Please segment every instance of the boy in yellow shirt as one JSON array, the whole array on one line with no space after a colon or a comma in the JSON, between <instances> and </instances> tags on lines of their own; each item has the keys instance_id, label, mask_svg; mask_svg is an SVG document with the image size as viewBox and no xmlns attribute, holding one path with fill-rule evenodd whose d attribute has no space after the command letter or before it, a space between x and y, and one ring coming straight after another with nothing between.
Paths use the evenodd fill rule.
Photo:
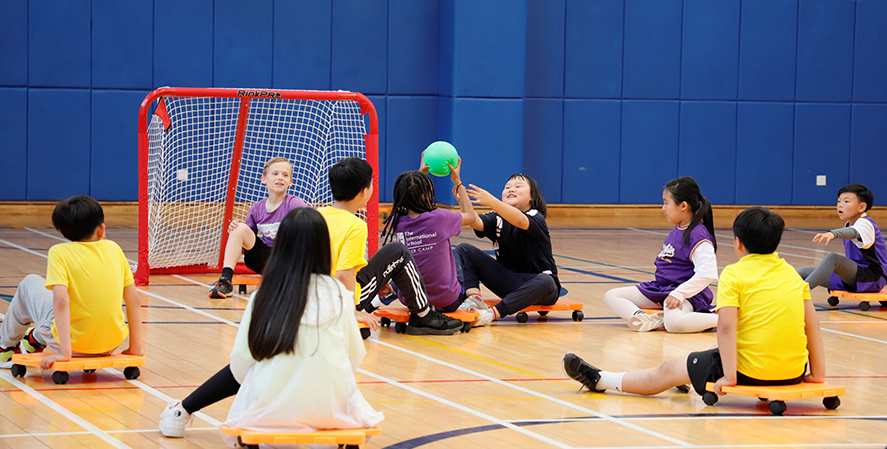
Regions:
<instances>
[{"instance_id":1,"label":"boy in yellow shirt","mask_svg":"<svg viewBox=\"0 0 887 449\"><path fill-rule=\"evenodd\" d=\"M46 370L54 361L66 361L73 357L108 355L118 347L129 334L130 344L125 354L142 355L140 303L129 265L120 247L114 241L106 240L103 210L99 203L91 197L80 195L61 201L56 207L52 216L53 226L72 242L54 245L49 251L46 280L37 275L28 275L19 285L6 313L6 317L0 329L0 367L12 367L11 356L19 345L23 352L33 352L50 346L54 353L43 358L40 366ZM126 302L126 325L121 305L121 298Z\"/></svg>"},{"instance_id":2,"label":"boy in yellow shirt","mask_svg":"<svg viewBox=\"0 0 887 449\"><path fill-rule=\"evenodd\" d=\"M752 207L739 214L733 225L735 251L740 260L724 269L719 280L717 304L718 310L718 347L667 360L658 367L639 371L615 373L597 369L570 352L564 357L563 366L567 374L590 390L600 392L608 389L635 394L652 395L690 382L699 395L704 394L706 382L715 382L715 393L724 394L720 387L738 385L788 385L804 381L822 383L825 377L824 349L819 324L809 293L809 286L797 274L793 268L775 253L782 236L784 222L780 216L763 207ZM808 359L810 371L807 375Z\"/></svg>"}]
</instances>

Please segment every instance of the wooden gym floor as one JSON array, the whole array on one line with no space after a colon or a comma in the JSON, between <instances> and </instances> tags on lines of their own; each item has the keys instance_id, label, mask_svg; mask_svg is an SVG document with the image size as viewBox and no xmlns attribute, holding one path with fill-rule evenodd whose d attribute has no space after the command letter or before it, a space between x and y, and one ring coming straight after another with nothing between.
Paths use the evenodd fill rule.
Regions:
<instances>
[{"instance_id":1,"label":"wooden gym floor","mask_svg":"<svg viewBox=\"0 0 887 449\"><path fill-rule=\"evenodd\" d=\"M575 352L601 368L617 371L652 367L667 358L710 347L717 339L713 332L688 335L632 332L601 305L605 290L651 279L654 259L668 230L660 228L553 227L554 253L569 300L585 303L585 321L573 322L568 313L551 313L546 321L532 314L527 324L517 324L513 316L462 335L421 337L396 334L392 326L366 340L368 355L356 376L362 392L375 408L385 413L382 434L364 446L370 448L587 448L596 447L633 448L805 448L884 447L887 437L887 372L887 307L860 312L853 301L843 301L837 309L828 309L824 290L813 291L827 350L827 381L848 387L839 409L826 411L819 400L789 401L785 417L771 417L765 403L748 397L726 396L715 406L705 406L699 396L673 390L653 397L578 392L579 385L566 377L559 364L565 352ZM224 448L216 426L225 419L231 400L209 407L197 416L184 439L164 439L156 429L159 415L169 399L181 399L226 364L245 301L242 297L219 301L206 298L211 276L154 276L149 287L141 288L147 363L137 381L126 381L118 370L101 370L93 376L73 372L67 385L54 385L49 375L32 368L24 379L12 379L9 370L0 370L0 446L16 448L51 447ZM0 313L5 311L19 281L28 273L45 274L47 249L61 240L56 231L41 225L32 227L0 227L0 303ZM813 229L790 228L785 234L779 252L792 266L816 265L827 250L841 251L841 245L812 245ZM135 259L136 229L112 226L107 236L121 245L130 259ZM729 229L718 230L720 268L736 261ZM454 244L467 241L489 250L489 245L465 228Z\"/></svg>"}]
</instances>

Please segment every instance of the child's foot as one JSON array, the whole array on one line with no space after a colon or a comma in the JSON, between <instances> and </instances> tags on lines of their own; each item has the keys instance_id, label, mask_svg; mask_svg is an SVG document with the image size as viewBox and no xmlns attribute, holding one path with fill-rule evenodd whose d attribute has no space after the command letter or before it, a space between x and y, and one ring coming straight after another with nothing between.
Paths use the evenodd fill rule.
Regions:
<instances>
[{"instance_id":1,"label":"child's foot","mask_svg":"<svg viewBox=\"0 0 887 449\"><path fill-rule=\"evenodd\" d=\"M406 331L407 334L414 335L449 335L459 333L463 325L461 320L455 319L448 317L431 305L427 314L422 318L415 313L411 313Z\"/></svg>"},{"instance_id":2,"label":"child's foot","mask_svg":"<svg viewBox=\"0 0 887 449\"><path fill-rule=\"evenodd\" d=\"M594 367L583 360L578 356L572 353L567 353L564 358L562 364L565 373L571 378L581 383L586 388L595 392L604 392L604 390L598 390L597 385L601 378L600 374L601 370Z\"/></svg>"},{"instance_id":3,"label":"child's foot","mask_svg":"<svg viewBox=\"0 0 887 449\"><path fill-rule=\"evenodd\" d=\"M658 329L664 326L664 312L658 312L652 315L647 313L643 310L638 310L635 314L630 317L628 321L628 328L637 332L645 332Z\"/></svg>"},{"instance_id":4,"label":"child's foot","mask_svg":"<svg viewBox=\"0 0 887 449\"><path fill-rule=\"evenodd\" d=\"M209 297L218 299L223 298L227 298L233 291L233 286L231 281L227 279L220 278L214 285L209 294Z\"/></svg>"},{"instance_id":5,"label":"child's foot","mask_svg":"<svg viewBox=\"0 0 887 449\"><path fill-rule=\"evenodd\" d=\"M20 347L22 353L29 353L42 352L46 346L40 343L35 339L33 335L34 327L32 327L27 330L25 337L21 340Z\"/></svg>"},{"instance_id":6,"label":"child's foot","mask_svg":"<svg viewBox=\"0 0 887 449\"><path fill-rule=\"evenodd\" d=\"M459 307L459 310L467 311L470 310L479 310L488 309L491 307L481 299L483 298L478 294L474 294L468 296Z\"/></svg>"},{"instance_id":7,"label":"child's foot","mask_svg":"<svg viewBox=\"0 0 887 449\"><path fill-rule=\"evenodd\" d=\"M183 407L180 402L170 402L165 410L161 413L161 419L159 423L159 429L162 435L169 438L180 438L184 437L185 429L192 421L192 415L187 412Z\"/></svg>"},{"instance_id":8,"label":"child's foot","mask_svg":"<svg viewBox=\"0 0 887 449\"><path fill-rule=\"evenodd\" d=\"M474 322L472 323L472 327L481 327L485 326L490 325L495 318L495 314L492 308L485 309L477 310L478 315Z\"/></svg>"},{"instance_id":9,"label":"child's foot","mask_svg":"<svg viewBox=\"0 0 887 449\"><path fill-rule=\"evenodd\" d=\"M0 347L0 368L4 368L7 369L12 367L14 363L12 361L12 357L15 352L16 348L17 347L7 348Z\"/></svg>"}]
</instances>

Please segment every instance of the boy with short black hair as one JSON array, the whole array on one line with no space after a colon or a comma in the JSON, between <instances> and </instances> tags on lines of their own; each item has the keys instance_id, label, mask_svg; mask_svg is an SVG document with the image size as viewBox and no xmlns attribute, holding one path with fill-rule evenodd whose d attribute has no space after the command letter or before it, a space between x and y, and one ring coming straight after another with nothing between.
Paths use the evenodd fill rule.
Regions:
<instances>
[{"instance_id":1,"label":"boy with short black hair","mask_svg":"<svg viewBox=\"0 0 887 449\"><path fill-rule=\"evenodd\" d=\"M842 187L838 193L837 211L840 218L846 220L843 227L815 235L812 242L823 242L827 245L830 240L842 238L846 257L836 253L828 253L817 267L808 266L799 268L797 273L807 281L811 289L821 285L830 290L839 290L853 292L879 292L887 283L887 246L879 228L873 219L866 214L873 204L874 194L861 184L855 183Z\"/></svg>"},{"instance_id":2,"label":"boy with short black hair","mask_svg":"<svg viewBox=\"0 0 887 449\"><path fill-rule=\"evenodd\" d=\"M403 296L407 306L411 313L406 333L416 335L425 335L429 334L448 335L461 332L462 321L447 317L428 303L424 282L408 249L401 242L392 242L381 248L368 262L365 257L368 231L366 223L355 214L366 205L372 195L372 168L365 160L358 158L345 158L333 165L328 174L335 204L318 209L327 222L330 232L333 266L333 274L350 290L355 290L359 311L372 311L371 300L392 280ZM375 321L375 317L365 313L357 313L358 321Z\"/></svg>"},{"instance_id":3,"label":"boy with short black hair","mask_svg":"<svg viewBox=\"0 0 887 449\"><path fill-rule=\"evenodd\" d=\"M0 367L12 367L11 356L19 346L23 352L36 352L48 346L55 352L43 358L40 366L46 370L54 361L66 361L73 357L107 355L117 348L129 334L130 344L124 354L142 355L140 301L134 285L131 269L120 247L112 241L106 239L103 211L98 202L88 196L78 195L58 203L52 215L53 226L72 242L54 245L49 250L46 280L38 275L28 275L20 283L6 313L6 317L0 329ZM126 302L126 325L121 305L121 298Z\"/></svg>"},{"instance_id":4,"label":"boy with short black hair","mask_svg":"<svg viewBox=\"0 0 887 449\"><path fill-rule=\"evenodd\" d=\"M784 227L784 222L780 216L763 207L752 207L739 214L733 224L735 252L741 260L723 269L718 288L718 347L667 360L656 368L638 371L617 373L600 370L570 352L564 357L563 366L567 374L590 390L600 392L609 389L630 393L652 395L680 385L691 383L698 394L704 394L706 382L715 382L715 393L724 394L720 387L738 385L790 385L804 381L819 383L825 380L825 356L818 320L810 298L809 287L776 252ZM810 374L806 374L809 359Z\"/></svg>"}]
</instances>

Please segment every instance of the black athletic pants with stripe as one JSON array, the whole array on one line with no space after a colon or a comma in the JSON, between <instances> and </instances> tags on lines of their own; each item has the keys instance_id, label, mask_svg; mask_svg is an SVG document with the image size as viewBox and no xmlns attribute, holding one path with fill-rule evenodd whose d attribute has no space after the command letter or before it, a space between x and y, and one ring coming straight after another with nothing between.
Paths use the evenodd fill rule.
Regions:
<instances>
[{"instance_id":1,"label":"black athletic pants with stripe","mask_svg":"<svg viewBox=\"0 0 887 449\"><path fill-rule=\"evenodd\" d=\"M405 299L408 308L412 313L424 311L428 306L428 302L424 282L408 249L401 242L391 242L380 249L356 275L357 283L362 287L358 309L363 310L389 281L393 281ZM225 366L182 401L182 405L188 413L192 413L238 393L240 385L231 372L229 366Z\"/></svg>"}]
</instances>

